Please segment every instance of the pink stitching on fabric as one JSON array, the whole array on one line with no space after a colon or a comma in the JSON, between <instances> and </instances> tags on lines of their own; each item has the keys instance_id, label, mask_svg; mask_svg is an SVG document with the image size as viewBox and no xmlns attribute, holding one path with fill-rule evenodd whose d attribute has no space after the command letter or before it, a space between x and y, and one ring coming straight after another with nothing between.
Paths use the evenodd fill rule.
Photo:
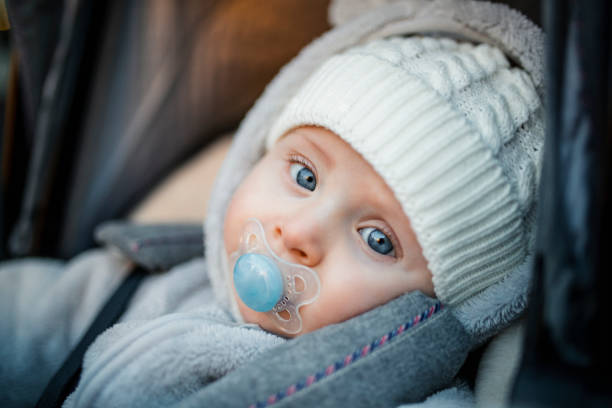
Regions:
<instances>
[{"instance_id":1,"label":"pink stitching on fabric","mask_svg":"<svg viewBox=\"0 0 612 408\"><path fill-rule=\"evenodd\" d=\"M394 338L403 333L409 328L414 326L426 320L439 311L443 309L443 305L438 302L412 319L396 328L382 337L346 356L341 360L328 366L324 370L313 375L309 375L305 380L289 386L286 390L271 395L264 401L249 405L249 408L261 408L268 407L272 405L286 397L290 396L315 383L329 376L354 362L368 355L376 349L386 344Z\"/></svg>"}]
</instances>

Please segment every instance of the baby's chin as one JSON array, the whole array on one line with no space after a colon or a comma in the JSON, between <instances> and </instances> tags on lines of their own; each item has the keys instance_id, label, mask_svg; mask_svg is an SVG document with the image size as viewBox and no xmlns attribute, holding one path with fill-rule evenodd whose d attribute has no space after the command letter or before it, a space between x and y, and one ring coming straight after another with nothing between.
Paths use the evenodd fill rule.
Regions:
<instances>
[{"instance_id":1,"label":"baby's chin","mask_svg":"<svg viewBox=\"0 0 612 408\"><path fill-rule=\"evenodd\" d=\"M281 329L264 313L255 311L246 306L241 300L234 289L234 294L236 302L237 302L239 311L245 323L257 324L262 329L270 333L272 333L285 338L294 338L304 333L304 331L296 334L289 334Z\"/></svg>"}]
</instances>

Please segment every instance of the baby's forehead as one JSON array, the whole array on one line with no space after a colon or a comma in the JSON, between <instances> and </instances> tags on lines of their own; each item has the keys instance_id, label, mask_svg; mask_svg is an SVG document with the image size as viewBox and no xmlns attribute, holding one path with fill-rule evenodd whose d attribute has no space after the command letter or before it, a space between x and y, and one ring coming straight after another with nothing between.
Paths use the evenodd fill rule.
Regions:
<instances>
[{"instance_id":1,"label":"baby's forehead","mask_svg":"<svg viewBox=\"0 0 612 408\"><path fill-rule=\"evenodd\" d=\"M310 147L325 155L330 159L341 157L358 156L360 160L365 160L351 145L333 131L321 126L307 125L303 125L292 129L285 134L277 143L298 144L305 145Z\"/></svg>"},{"instance_id":2,"label":"baby's forehead","mask_svg":"<svg viewBox=\"0 0 612 408\"><path fill-rule=\"evenodd\" d=\"M406 217L393 191L376 169L372 166L370 162L364 157L345 140L329 129L317 126L302 126L293 129L285 134L277 143L279 147L289 149L303 155L315 165L319 164L323 167L320 172L320 182L325 183L325 177L338 179L343 183L335 183L333 187L364 201L363 204L378 209L387 209L391 206L395 212L400 212L402 216Z\"/></svg>"}]
</instances>

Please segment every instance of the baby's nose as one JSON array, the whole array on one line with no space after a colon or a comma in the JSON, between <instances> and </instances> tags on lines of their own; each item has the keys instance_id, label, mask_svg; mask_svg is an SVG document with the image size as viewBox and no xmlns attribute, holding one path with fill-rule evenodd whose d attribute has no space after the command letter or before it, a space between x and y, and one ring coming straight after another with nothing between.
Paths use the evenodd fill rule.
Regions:
<instances>
[{"instance_id":1,"label":"baby's nose","mask_svg":"<svg viewBox=\"0 0 612 408\"><path fill-rule=\"evenodd\" d=\"M324 255L323 240L324 229L319 221L312 219L297 219L300 217L291 217L276 225L273 232L275 238L281 242L283 248L283 252L289 256L291 261L297 262L310 267L314 266L321 262Z\"/></svg>"}]
</instances>

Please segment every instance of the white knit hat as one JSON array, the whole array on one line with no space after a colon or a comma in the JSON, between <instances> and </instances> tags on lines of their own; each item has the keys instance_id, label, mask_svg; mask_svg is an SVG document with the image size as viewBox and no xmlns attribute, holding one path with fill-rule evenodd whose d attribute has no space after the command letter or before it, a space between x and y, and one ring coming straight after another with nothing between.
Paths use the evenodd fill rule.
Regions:
<instances>
[{"instance_id":1,"label":"white knit hat","mask_svg":"<svg viewBox=\"0 0 612 408\"><path fill-rule=\"evenodd\" d=\"M290 130L301 125L317 125L329 129L345 140L370 163L392 189L410 220L433 276L434 289L439 299L448 305L456 305L501 279L524 261L533 244L534 198L539 178L544 129L541 102L529 76L520 68L512 67L500 50L490 45L462 43L446 38L418 37L394 37L355 47L326 61L306 82L285 108L273 126L267 140L268 148Z\"/></svg>"}]
</instances>

